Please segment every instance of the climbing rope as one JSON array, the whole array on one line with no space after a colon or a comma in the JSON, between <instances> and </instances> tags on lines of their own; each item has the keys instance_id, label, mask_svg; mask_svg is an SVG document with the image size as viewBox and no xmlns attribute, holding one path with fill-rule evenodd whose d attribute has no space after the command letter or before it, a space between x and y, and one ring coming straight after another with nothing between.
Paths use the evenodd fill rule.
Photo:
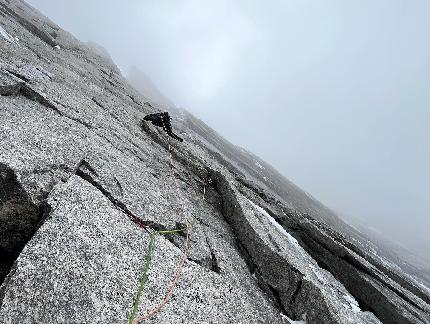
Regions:
<instances>
[{"instance_id":1,"label":"climbing rope","mask_svg":"<svg viewBox=\"0 0 430 324\"><path fill-rule=\"evenodd\" d=\"M135 300L133 304L133 309L129 321L130 324L134 324L139 322L145 319L149 318L148 315L152 315L152 311L145 316L139 318L139 319L135 320L138 308L144 288L147 281L149 272L151 265L154 246L155 240L157 235L172 234L185 231L186 229L171 230L159 231L153 231L150 236L150 240L149 242L148 249L145 261L145 266L143 274L141 278L137 294ZM185 250L184 251L184 255L186 255Z\"/></svg>"},{"instance_id":2,"label":"climbing rope","mask_svg":"<svg viewBox=\"0 0 430 324\"><path fill-rule=\"evenodd\" d=\"M182 270L187 259L189 248L189 238L190 232L195 220L190 224L187 218L185 221L186 227L182 229L155 231L151 233L145 263L144 271L140 281L138 290L133 305L133 309L129 319L129 324L136 324L149 319L161 310L169 301L172 296L177 283L180 277ZM173 279L162 301L157 305L148 311L146 315L142 316L135 320L137 312L143 292L146 283L148 279L149 270L151 266L155 240L157 235L162 235L179 233L181 232L186 232L186 237L182 257L179 263ZM169 143L170 164L175 183L176 179L173 168L173 162L170 144ZM184 208L179 199L179 203L181 206L183 215L185 216ZM203 192L203 201L205 198L206 189L204 185ZM178 187L176 184L177 197L180 197Z\"/></svg>"}]
</instances>

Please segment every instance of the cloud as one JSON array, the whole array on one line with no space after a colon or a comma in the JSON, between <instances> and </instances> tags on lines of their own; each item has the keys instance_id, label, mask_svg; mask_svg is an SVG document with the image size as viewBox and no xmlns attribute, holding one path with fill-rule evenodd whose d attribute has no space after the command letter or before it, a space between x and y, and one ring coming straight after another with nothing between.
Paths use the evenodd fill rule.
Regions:
<instances>
[{"instance_id":1,"label":"cloud","mask_svg":"<svg viewBox=\"0 0 430 324\"><path fill-rule=\"evenodd\" d=\"M246 147L272 164L289 178L326 204L353 219L358 219L424 255L430 247L430 237L424 233L429 226L430 201L426 195L430 178L430 147L427 142L430 137L430 91L430 22L428 18L430 2L423 0L409 2L402 0L364 0L355 2L339 0L274 0L270 1L244 0L229 1L167 0L95 0L89 1L29 0L51 18L83 40L92 40L106 47L125 73L134 64L152 79L159 89L180 106L187 108L234 143Z\"/></svg>"},{"instance_id":2,"label":"cloud","mask_svg":"<svg viewBox=\"0 0 430 324\"><path fill-rule=\"evenodd\" d=\"M162 53L158 53L165 59L166 64L180 77L182 81L179 87L184 86L184 91L190 97L211 98L218 94L219 89L229 81L239 60L243 57L256 40L257 33L249 20L235 9L226 1L209 2L193 1L165 2L161 4L153 3L142 11L142 20L146 21L147 31L151 31L158 25L158 30L154 31L157 35L157 43L162 46ZM174 66L170 66L170 62L174 62Z\"/></svg>"}]
</instances>

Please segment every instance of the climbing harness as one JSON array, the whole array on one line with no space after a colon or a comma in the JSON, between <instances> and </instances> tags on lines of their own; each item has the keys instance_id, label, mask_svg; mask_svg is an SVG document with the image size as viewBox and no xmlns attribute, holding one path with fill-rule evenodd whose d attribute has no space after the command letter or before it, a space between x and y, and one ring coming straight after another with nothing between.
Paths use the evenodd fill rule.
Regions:
<instances>
[{"instance_id":1,"label":"climbing harness","mask_svg":"<svg viewBox=\"0 0 430 324\"><path fill-rule=\"evenodd\" d=\"M144 271L140 281L138 290L133 305L133 309L129 319L129 324L136 324L149 319L161 310L169 301L172 296L177 283L179 279L184 265L187 259L189 248L189 237L191 229L195 221L195 219L190 223L186 218L186 227L181 229L167 230L155 231L151 232L145 263ZM146 315L142 316L137 319L135 319L145 285L148 279L148 274L151 266L155 240L157 235L162 235L179 233L181 232L186 232L186 237L184 245L183 253L176 270L175 275L162 301L157 305L149 310ZM170 145L169 143L170 164L174 180L176 183L176 178L174 174L172 154ZM203 201L205 198L206 188L204 185L203 192ZM181 202L180 203L184 217L185 217L184 207ZM177 197L180 197L178 186L176 186L177 193Z\"/></svg>"}]
</instances>

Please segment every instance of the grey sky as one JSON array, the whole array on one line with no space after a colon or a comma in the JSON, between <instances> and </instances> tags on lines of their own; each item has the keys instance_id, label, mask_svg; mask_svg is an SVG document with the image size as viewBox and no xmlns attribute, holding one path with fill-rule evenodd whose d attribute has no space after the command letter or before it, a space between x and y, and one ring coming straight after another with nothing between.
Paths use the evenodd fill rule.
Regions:
<instances>
[{"instance_id":1,"label":"grey sky","mask_svg":"<svg viewBox=\"0 0 430 324\"><path fill-rule=\"evenodd\" d=\"M202 1L134 0L113 1L101 0L32 0L28 1L61 26L82 40L93 40L108 49L116 63L126 73L131 65L136 65L150 77L159 88L180 107L188 109L233 142L249 149L270 163L290 179L342 215L358 220L388 237L430 258L430 200L429 196L430 170L430 18L430 2L425 0L355 0L273 0L269 1L231 0Z\"/></svg>"}]
</instances>

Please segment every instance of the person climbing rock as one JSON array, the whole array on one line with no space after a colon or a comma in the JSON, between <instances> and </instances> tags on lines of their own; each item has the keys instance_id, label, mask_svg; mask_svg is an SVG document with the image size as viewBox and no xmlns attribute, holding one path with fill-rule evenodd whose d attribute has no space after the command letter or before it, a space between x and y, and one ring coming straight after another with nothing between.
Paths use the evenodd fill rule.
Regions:
<instances>
[{"instance_id":1,"label":"person climbing rock","mask_svg":"<svg viewBox=\"0 0 430 324\"><path fill-rule=\"evenodd\" d=\"M146 115L144 118L145 121L150 121L154 125L160 127L162 127L167 134L173 138L181 142L183 141L183 139L175 134L173 133L171 124L170 122L171 118L168 112L164 112L162 113L158 113Z\"/></svg>"}]
</instances>

